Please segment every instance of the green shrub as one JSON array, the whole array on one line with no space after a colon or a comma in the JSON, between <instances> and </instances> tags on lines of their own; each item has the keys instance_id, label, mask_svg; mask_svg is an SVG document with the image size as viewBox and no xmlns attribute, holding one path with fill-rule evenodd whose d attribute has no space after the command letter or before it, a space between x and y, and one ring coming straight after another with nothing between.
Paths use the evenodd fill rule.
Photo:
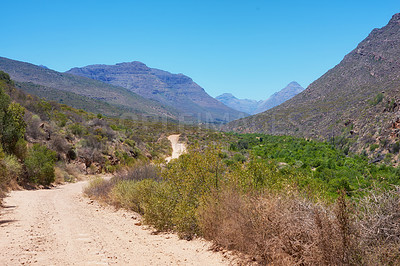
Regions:
<instances>
[{"instance_id":1,"label":"green shrub","mask_svg":"<svg viewBox=\"0 0 400 266\"><path fill-rule=\"evenodd\" d=\"M26 125L24 120L25 108L17 103L10 103L10 98L0 87L0 139L4 149L8 153L13 153L15 146L19 139L23 138L25 133Z\"/></svg>"},{"instance_id":2,"label":"green shrub","mask_svg":"<svg viewBox=\"0 0 400 266\"><path fill-rule=\"evenodd\" d=\"M372 152L376 150L379 146L378 144L372 144L370 147L370 151Z\"/></svg>"},{"instance_id":3,"label":"green shrub","mask_svg":"<svg viewBox=\"0 0 400 266\"><path fill-rule=\"evenodd\" d=\"M382 102L382 101L384 97L385 96L381 93L379 93L374 97L374 99L369 101L370 105L375 106L381 102Z\"/></svg>"},{"instance_id":4,"label":"green shrub","mask_svg":"<svg viewBox=\"0 0 400 266\"><path fill-rule=\"evenodd\" d=\"M19 179L22 173L22 166L20 162L19 164L18 158L13 155L9 155L4 158L4 165L5 165L8 177L11 181L11 179L15 180Z\"/></svg>"},{"instance_id":5,"label":"green shrub","mask_svg":"<svg viewBox=\"0 0 400 266\"><path fill-rule=\"evenodd\" d=\"M0 79L1 81L5 81L6 84L10 85L14 85L14 83L11 79L8 73L1 71L0 72Z\"/></svg>"},{"instance_id":6,"label":"green shrub","mask_svg":"<svg viewBox=\"0 0 400 266\"><path fill-rule=\"evenodd\" d=\"M34 144L32 148L29 151L27 157L25 161L26 168L29 181L35 183L43 185L48 185L52 182L54 182L55 178L54 167L56 159L56 152L50 150L46 147L42 145L38 144Z\"/></svg>"},{"instance_id":7,"label":"green shrub","mask_svg":"<svg viewBox=\"0 0 400 266\"><path fill-rule=\"evenodd\" d=\"M6 155L2 152L1 145L0 148L0 204L1 202L1 198L5 197L5 192L9 190L10 184L15 183L19 180L22 173L22 165L19 163L17 158L13 155Z\"/></svg>"},{"instance_id":8,"label":"green shrub","mask_svg":"<svg viewBox=\"0 0 400 266\"><path fill-rule=\"evenodd\" d=\"M246 161L246 157L244 155L240 153L236 153L233 157L233 160L236 162L244 163Z\"/></svg>"},{"instance_id":9,"label":"green shrub","mask_svg":"<svg viewBox=\"0 0 400 266\"><path fill-rule=\"evenodd\" d=\"M157 182L151 179L145 179L140 181L128 180L121 181L116 184L111 191L110 196L113 203L118 206L127 209L129 209L142 214L144 213L144 206L148 203L153 191L157 189Z\"/></svg>"},{"instance_id":10,"label":"green shrub","mask_svg":"<svg viewBox=\"0 0 400 266\"><path fill-rule=\"evenodd\" d=\"M392 148L392 152L395 154L399 153L400 149L400 142L397 141L397 142L393 144Z\"/></svg>"},{"instance_id":11,"label":"green shrub","mask_svg":"<svg viewBox=\"0 0 400 266\"><path fill-rule=\"evenodd\" d=\"M69 128L72 134L74 134L76 136L84 136L82 135L86 134L86 130L81 124L77 123L70 125Z\"/></svg>"},{"instance_id":12,"label":"green shrub","mask_svg":"<svg viewBox=\"0 0 400 266\"><path fill-rule=\"evenodd\" d=\"M125 139L124 143L133 148L137 147L136 146L136 142L133 140L129 139Z\"/></svg>"},{"instance_id":13,"label":"green shrub","mask_svg":"<svg viewBox=\"0 0 400 266\"><path fill-rule=\"evenodd\" d=\"M160 182L153 191L149 198L147 203L144 204L144 209L145 211L143 217L145 222L152 225L158 230L166 231L173 230L175 225L173 219L176 205L179 199L180 199L179 194L176 193L176 189L170 184L166 182Z\"/></svg>"},{"instance_id":14,"label":"green shrub","mask_svg":"<svg viewBox=\"0 0 400 266\"><path fill-rule=\"evenodd\" d=\"M27 155L27 141L26 141L22 138L17 141L17 142L14 149L14 155L19 159L22 161L24 161Z\"/></svg>"},{"instance_id":15,"label":"green shrub","mask_svg":"<svg viewBox=\"0 0 400 266\"><path fill-rule=\"evenodd\" d=\"M389 153L388 152L385 156L384 161L385 164L390 164L393 158L393 154Z\"/></svg>"},{"instance_id":16,"label":"green shrub","mask_svg":"<svg viewBox=\"0 0 400 266\"><path fill-rule=\"evenodd\" d=\"M68 120L67 116L63 113L58 112L57 114L56 112L56 117L57 125L60 127L64 127L66 124Z\"/></svg>"}]
</instances>

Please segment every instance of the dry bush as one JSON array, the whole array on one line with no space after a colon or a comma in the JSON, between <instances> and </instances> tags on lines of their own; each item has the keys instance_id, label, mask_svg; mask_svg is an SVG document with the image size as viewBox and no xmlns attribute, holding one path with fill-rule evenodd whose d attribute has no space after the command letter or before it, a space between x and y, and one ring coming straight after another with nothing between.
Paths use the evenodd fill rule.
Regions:
<instances>
[{"instance_id":1,"label":"dry bush","mask_svg":"<svg viewBox=\"0 0 400 266\"><path fill-rule=\"evenodd\" d=\"M400 265L400 190L398 187L393 190L385 191L379 190L371 191L364 197L360 201L358 205L358 211L357 224L359 228L360 236L360 245L365 252L364 257L365 262L371 265L385 265L389 264L394 265Z\"/></svg>"},{"instance_id":2,"label":"dry bush","mask_svg":"<svg viewBox=\"0 0 400 266\"><path fill-rule=\"evenodd\" d=\"M114 186L116 184L110 180L106 180L100 177L96 177L96 178L90 181L88 185L84 190L84 193L90 197L91 198L100 200L106 202L110 202L109 198L109 194Z\"/></svg>"},{"instance_id":3,"label":"dry bush","mask_svg":"<svg viewBox=\"0 0 400 266\"><path fill-rule=\"evenodd\" d=\"M104 143L94 136L92 135L87 135L89 136L85 136L85 138L83 142L82 141L82 146L85 147L93 149L97 149L99 150L103 149Z\"/></svg>"},{"instance_id":4,"label":"dry bush","mask_svg":"<svg viewBox=\"0 0 400 266\"><path fill-rule=\"evenodd\" d=\"M98 149L86 148L81 148L78 150L78 154L81 160L83 160L87 168L91 166L93 163L97 163L101 165L103 165L106 161L106 160L103 154Z\"/></svg>"},{"instance_id":5,"label":"dry bush","mask_svg":"<svg viewBox=\"0 0 400 266\"><path fill-rule=\"evenodd\" d=\"M116 132L109 127L107 126L105 130L105 135L108 139L109 140L114 140L116 136Z\"/></svg>"},{"instance_id":6,"label":"dry bush","mask_svg":"<svg viewBox=\"0 0 400 266\"><path fill-rule=\"evenodd\" d=\"M1 204L1 199L6 196L6 192L10 190L10 189L14 189L18 188L18 182L21 177L22 172L22 165L14 155L8 155L3 158L0 158L0 202ZM0 151L0 156L4 155L1 150Z\"/></svg>"},{"instance_id":7,"label":"dry bush","mask_svg":"<svg viewBox=\"0 0 400 266\"><path fill-rule=\"evenodd\" d=\"M352 228L352 218L343 198L341 203L337 203L336 211L321 204L317 204L295 194L271 193L265 193L261 195L242 195L234 189L227 189L207 200L199 212L200 227L206 239L213 240L216 244L228 249L240 251L253 257L259 262L265 264L292 265L340 265L357 264L358 248L354 240L355 234Z\"/></svg>"},{"instance_id":8,"label":"dry bush","mask_svg":"<svg viewBox=\"0 0 400 266\"><path fill-rule=\"evenodd\" d=\"M117 173L115 177L114 176L115 181L124 181L129 180L140 181L146 179L150 179L158 181L161 180L159 169L154 165L147 163L142 163L140 162L135 165L134 166L127 169L124 169Z\"/></svg>"},{"instance_id":9,"label":"dry bush","mask_svg":"<svg viewBox=\"0 0 400 266\"><path fill-rule=\"evenodd\" d=\"M74 164L66 164L65 169L66 172L70 175L76 178L77 178L81 175L81 171L80 171L78 166Z\"/></svg>"},{"instance_id":10,"label":"dry bush","mask_svg":"<svg viewBox=\"0 0 400 266\"><path fill-rule=\"evenodd\" d=\"M67 154L70 149L71 149L71 145L66 141L65 137L63 137L59 135L55 135L52 139L50 144L50 148L56 151L57 151L58 154Z\"/></svg>"},{"instance_id":11,"label":"dry bush","mask_svg":"<svg viewBox=\"0 0 400 266\"><path fill-rule=\"evenodd\" d=\"M31 113L27 112L25 115L25 120L27 124L26 131L26 135L36 140L44 139L46 135L44 131L40 128L40 126L42 123L41 119L36 115L32 115Z\"/></svg>"},{"instance_id":12,"label":"dry bush","mask_svg":"<svg viewBox=\"0 0 400 266\"><path fill-rule=\"evenodd\" d=\"M106 127L107 125L107 121L103 120L105 119L100 119L97 118L93 119L93 120L89 122L89 125L93 127Z\"/></svg>"},{"instance_id":13,"label":"dry bush","mask_svg":"<svg viewBox=\"0 0 400 266\"><path fill-rule=\"evenodd\" d=\"M65 182L65 174L66 174L60 167L56 166L54 169L55 179L55 183L57 184L61 184Z\"/></svg>"}]
</instances>

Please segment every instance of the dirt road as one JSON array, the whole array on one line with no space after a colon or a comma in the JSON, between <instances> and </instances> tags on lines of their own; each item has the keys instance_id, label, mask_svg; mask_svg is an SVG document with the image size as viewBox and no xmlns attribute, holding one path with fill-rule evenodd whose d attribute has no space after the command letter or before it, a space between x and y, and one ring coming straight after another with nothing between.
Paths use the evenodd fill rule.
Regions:
<instances>
[{"instance_id":1,"label":"dirt road","mask_svg":"<svg viewBox=\"0 0 400 266\"><path fill-rule=\"evenodd\" d=\"M208 251L209 243L198 240L191 241L179 240L177 236L170 234L153 235L150 230L134 224L138 222L136 214L120 210L116 211L111 207L103 207L82 196L82 189L86 182L80 182L65 185L49 190L23 191L14 191L4 201L6 208L0 210L0 265L19 265L23 264L36 265L92 265L96 264L141 265L225 265L229 263L221 254Z\"/></svg>"},{"instance_id":2,"label":"dirt road","mask_svg":"<svg viewBox=\"0 0 400 266\"><path fill-rule=\"evenodd\" d=\"M167 138L169 139L172 145L172 154L171 156L166 158L167 163L168 162L179 157L181 155L186 152L186 145L183 143L179 143L179 139L180 135L178 134L174 135L171 135Z\"/></svg>"}]
</instances>

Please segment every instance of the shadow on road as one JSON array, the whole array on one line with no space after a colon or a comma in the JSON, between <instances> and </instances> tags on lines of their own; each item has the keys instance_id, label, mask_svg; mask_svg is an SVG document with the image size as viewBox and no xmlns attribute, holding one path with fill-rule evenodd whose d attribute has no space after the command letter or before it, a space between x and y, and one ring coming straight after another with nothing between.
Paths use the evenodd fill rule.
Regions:
<instances>
[{"instance_id":1,"label":"shadow on road","mask_svg":"<svg viewBox=\"0 0 400 266\"><path fill-rule=\"evenodd\" d=\"M0 220L0 225L3 225L4 224L16 222L18 220Z\"/></svg>"}]
</instances>

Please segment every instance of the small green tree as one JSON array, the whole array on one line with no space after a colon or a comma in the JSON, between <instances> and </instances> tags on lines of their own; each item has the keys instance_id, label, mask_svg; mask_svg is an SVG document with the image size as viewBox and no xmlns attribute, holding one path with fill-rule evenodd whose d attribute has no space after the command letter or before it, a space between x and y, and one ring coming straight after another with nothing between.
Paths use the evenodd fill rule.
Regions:
<instances>
[{"instance_id":1,"label":"small green tree","mask_svg":"<svg viewBox=\"0 0 400 266\"><path fill-rule=\"evenodd\" d=\"M56 159L56 152L53 151L42 145L38 144L34 144L32 148L29 150L27 158L25 159L25 163L28 176L30 182L32 182L43 185L48 185L53 182L54 182L55 178L54 167Z\"/></svg>"},{"instance_id":2,"label":"small green tree","mask_svg":"<svg viewBox=\"0 0 400 266\"><path fill-rule=\"evenodd\" d=\"M5 116L7 112L8 107L11 101L9 95L8 96L0 86L0 136L4 126L3 123L3 121Z\"/></svg>"},{"instance_id":3,"label":"small green tree","mask_svg":"<svg viewBox=\"0 0 400 266\"><path fill-rule=\"evenodd\" d=\"M14 153L15 147L18 141L24 137L26 126L26 124L24 120L25 108L17 103L10 103L3 117L1 135L1 141L4 148L6 152L10 153Z\"/></svg>"}]
</instances>

